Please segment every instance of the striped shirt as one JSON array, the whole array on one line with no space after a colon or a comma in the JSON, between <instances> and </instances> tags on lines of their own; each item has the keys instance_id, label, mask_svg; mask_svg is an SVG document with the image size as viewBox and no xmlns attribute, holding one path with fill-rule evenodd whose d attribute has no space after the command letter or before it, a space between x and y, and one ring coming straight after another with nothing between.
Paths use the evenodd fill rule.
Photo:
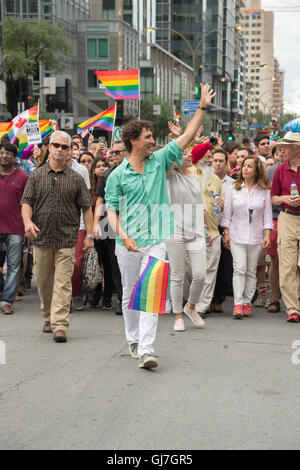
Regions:
<instances>
[{"instance_id":1,"label":"striped shirt","mask_svg":"<svg viewBox=\"0 0 300 470\"><path fill-rule=\"evenodd\" d=\"M33 243L40 246L52 247L58 249L74 247L76 245L79 226L80 224L80 209L87 210L91 205L91 200L90 195L83 178L77 173L66 165L61 171L57 172L53 171L47 163L33 172L27 182L21 202L21 204L29 204L33 210L32 221L39 228L38 237Z\"/></svg>"}]
</instances>

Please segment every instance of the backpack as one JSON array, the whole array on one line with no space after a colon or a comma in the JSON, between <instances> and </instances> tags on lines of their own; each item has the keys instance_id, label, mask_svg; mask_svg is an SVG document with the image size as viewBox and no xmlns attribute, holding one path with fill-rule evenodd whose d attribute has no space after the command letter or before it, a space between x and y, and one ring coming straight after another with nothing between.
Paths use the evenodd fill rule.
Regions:
<instances>
[{"instance_id":1,"label":"backpack","mask_svg":"<svg viewBox=\"0 0 300 470\"><path fill-rule=\"evenodd\" d=\"M85 289L91 291L95 290L97 286L102 280L102 273L99 264L98 259L98 255L96 250L93 246L90 251L85 253L83 263L83 285Z\"/></svg>"}]
</instances>

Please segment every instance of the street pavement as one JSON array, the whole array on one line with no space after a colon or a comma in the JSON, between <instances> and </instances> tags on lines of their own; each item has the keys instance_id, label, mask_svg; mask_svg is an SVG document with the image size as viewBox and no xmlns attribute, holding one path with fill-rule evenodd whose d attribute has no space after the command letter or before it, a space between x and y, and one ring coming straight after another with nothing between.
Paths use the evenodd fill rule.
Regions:
<instances>
[{"instance_id":1,"label":"street pavement","mask_svg":"<svg viewBox=\"0 0 300 470\"><path fill-rule=\"evenodd\" d=\"M237 321L232 319L232 297L226 300L224 314L211 314L206 320L206 329L197 329L186 317L186 332L178 333L172 331L174 315L160 316L157 339L155 345L160 367L154 370L142 370L138 368L138 361L131 358L125 341L123 319L112 312L86 308L81 312L72 312L67 344L55 344L51 335L42 333L43 320L40 313L36 287L25 293L22 302L18 302L13 316L0 315L0 338L6 345L6 364L0 365L0 449L91 449L128 450L153 449L161 450L226 449L298 449L300 421L297 404L300 385L300 367L297 360L300 356L292 347L294 341L300 340L300 325L285 322L285 313L269 314L264 308L257 308L253 317Z\"/></svg>"}]
</instances>

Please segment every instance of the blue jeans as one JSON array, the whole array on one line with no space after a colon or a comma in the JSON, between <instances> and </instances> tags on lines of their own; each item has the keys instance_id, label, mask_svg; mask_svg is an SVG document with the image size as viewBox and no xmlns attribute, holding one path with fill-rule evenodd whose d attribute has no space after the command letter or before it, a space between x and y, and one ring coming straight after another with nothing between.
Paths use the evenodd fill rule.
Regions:
<instances>
[{"instance_id":1,"label":"blue jeans","mask_svg":"<svg viewBox=\"0 0 300 470\"><path fill-rule=\"evenodd\" d=\"M12 305L15 298L18 285L20 269L22 260L22 249L23 237L19 235L9 234L0 234L0 250L5 243L6 249L7 273L3 289L1 306L2 308L5 304Z\"/></svg>"}]
</instances>

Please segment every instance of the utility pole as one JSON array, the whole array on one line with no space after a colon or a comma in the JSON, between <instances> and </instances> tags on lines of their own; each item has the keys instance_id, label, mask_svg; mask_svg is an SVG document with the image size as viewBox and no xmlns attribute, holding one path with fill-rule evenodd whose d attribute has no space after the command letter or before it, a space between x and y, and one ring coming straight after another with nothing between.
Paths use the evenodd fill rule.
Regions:
<instances>
[{"instance_id":1,"label":"utility pole","mask_svg":"<svg viewBox=\"0 0 300 470\"><path fill-rule=\"evenodd\" d=\"M122 70L123 66L122 59L122 30L123 10L123 0L117 0L116 5L117 5L117 9L118 29L118 70Z\"/></svg>"}]
</instances>

